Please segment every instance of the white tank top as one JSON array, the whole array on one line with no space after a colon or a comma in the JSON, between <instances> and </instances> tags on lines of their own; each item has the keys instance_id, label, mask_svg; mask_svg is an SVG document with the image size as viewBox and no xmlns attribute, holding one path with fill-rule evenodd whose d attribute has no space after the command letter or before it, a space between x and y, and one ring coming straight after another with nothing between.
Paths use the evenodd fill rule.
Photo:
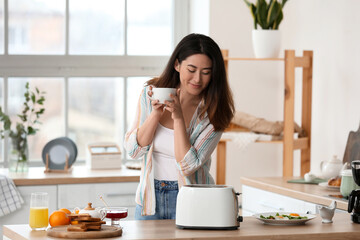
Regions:
<instances>
[{"instance_id":1,"label":"white tank top","mask_svg":"<svg viewBox=\"0 0 360 240\"><path fill-rule=\"evenodd\" d=\"M154 176L156 180L178 181L177 174L176 161L174 151L174 130L167 128L163 126L159 123L154 137L153 144L153 153L152 157Z\"/></svg>"}]
</instances>

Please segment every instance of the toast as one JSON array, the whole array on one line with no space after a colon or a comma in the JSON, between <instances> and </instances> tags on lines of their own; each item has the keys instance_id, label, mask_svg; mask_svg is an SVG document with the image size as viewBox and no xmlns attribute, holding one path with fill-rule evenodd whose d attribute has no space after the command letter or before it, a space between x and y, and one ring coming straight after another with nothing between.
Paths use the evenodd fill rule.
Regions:
<instances>
[{"instance_id":1,"label":"toast","mask_svg":"<svg viewBox=\"0 0 360 240\"><path fill-rule=\"evenodd\" d=\"M101 229L101 225L107 223L99 218L94 218L92 217L88 214L73 214L73 213L68 215L70 218L71 225L67 228L67 231L72 231L85 232L90 230L93 231L100 231Z\"/></svg>"}]
</instances>

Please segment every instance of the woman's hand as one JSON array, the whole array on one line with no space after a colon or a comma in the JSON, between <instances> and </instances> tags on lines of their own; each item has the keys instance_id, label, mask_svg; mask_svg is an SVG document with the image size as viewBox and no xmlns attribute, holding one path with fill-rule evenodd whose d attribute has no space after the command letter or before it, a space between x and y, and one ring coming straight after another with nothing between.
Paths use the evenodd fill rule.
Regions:
<instances>
[{"instance_id":1,"label":"woman's hand","mask_svg":"<svg viewBox=\"0 0 360 240\"><path fill-rule=\"evenodd\" d=\"M150 98L151 104L153 108L153 111L152 112L156 114L161 116L164 111L164 105L160 103L159 104L159 100L152 100L151 98L153 94L152 89L154 87L150 86L149 85L148 97Z\"/></svg>"},{"instance_id":2,"label":"woman's hand","mask_svg":"<svg viewBox=\"0 0 360 240\"><path fill-rule=\"evenodd\" d=\"M165 101L166 106L164 108L171 113L171 116L173 120L179 119L183 119L183 115L181 106L180 101L180 89L181 88L177 89L177 94L176 96L172 94L169 96L171 97L173 101Z\"/></svg>"}]
</instances>

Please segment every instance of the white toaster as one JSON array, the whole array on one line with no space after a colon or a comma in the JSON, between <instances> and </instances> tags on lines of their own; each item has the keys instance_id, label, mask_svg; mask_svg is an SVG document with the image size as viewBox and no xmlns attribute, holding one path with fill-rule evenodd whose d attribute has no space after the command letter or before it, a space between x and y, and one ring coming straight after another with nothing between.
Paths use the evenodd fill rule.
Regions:
<instances>
[{"instance_id":1,"label":"white toaster","mask_svg":"<svg viewBox=\"0 0 360 240\"><path fill-rule=\"evenodd\" d=\"M186 228L187 229L237 229L242 221L242 217L238 215L238 196L241 193L236 193L232 186L218 185L192 184L194 185L184 185L180 190L177 197L176 214L176 226L182 229Z\"/></svg>"}]
</instances>

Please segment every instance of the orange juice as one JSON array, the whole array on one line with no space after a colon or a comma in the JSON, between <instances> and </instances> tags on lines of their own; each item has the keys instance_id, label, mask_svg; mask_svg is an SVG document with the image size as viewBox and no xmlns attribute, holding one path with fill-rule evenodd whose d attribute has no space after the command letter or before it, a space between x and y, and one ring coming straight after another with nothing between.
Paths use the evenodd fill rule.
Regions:
<instances>
[{"instance_id":1,"label":"orange juice","mask_svg":"<svg viewBox=\"0 0 360 240\"><path fill-rule=\"evenodd\" d=\"M48 225L48 208L42 207L31 207L30 210L29 222L29 226L33 229L39 230L44 229L46 229Z\"/></svg>"}]
</instances>

